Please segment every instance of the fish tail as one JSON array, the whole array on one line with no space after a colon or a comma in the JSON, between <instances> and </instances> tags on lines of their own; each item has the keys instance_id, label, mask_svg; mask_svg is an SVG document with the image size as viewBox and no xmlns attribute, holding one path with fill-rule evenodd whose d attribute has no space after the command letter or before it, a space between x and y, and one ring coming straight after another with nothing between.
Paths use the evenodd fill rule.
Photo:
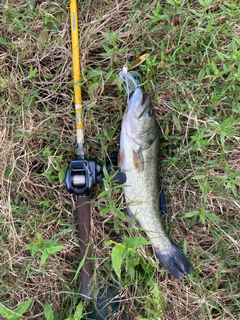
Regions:
<instances>
[{"instance_id":1,"label":"fish tail","mask_svg":"<svg viewBox=\"0 0 240 320\"><path fill-rule=\"evenodd\" d=\"M174 244L172 244L172 245L169 249L165 250L161 250L154 248L157 257L164 266L176 279L181 280L182 277L186 274L193 272L194 268L189 260L181 250Z\"/></svg>"}]
</instances>

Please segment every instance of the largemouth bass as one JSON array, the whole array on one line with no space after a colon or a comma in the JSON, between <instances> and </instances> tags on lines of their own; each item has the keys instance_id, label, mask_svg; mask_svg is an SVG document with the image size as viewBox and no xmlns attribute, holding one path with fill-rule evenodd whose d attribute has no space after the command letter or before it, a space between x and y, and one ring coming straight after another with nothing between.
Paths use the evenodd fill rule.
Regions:
<instances>
[{"instance_id":1,"label":"largemouth bass","mask_svg":"<svg viewBox=\"0 0 240 320\"><path fill-rule=\"evenodd\" d=\"M160 131L150 99L149 94L143 92L141 88L137 87L132 94L128 102L128 105L123 118L121 131L119 157L119 166L122 172L126 173L126 186L124 189L125 198L128 204L128 214L130 218L135 218L137 223L146 233L152 244L154 250L157 257L169 272L176 278L180 280L184 275L190 273L193 269L191 263L182 251L169 239L164 230L161 221L161 215L159 202L160 196L159 157L160 149L159 145Z\"/></svg>"}]
</instances>

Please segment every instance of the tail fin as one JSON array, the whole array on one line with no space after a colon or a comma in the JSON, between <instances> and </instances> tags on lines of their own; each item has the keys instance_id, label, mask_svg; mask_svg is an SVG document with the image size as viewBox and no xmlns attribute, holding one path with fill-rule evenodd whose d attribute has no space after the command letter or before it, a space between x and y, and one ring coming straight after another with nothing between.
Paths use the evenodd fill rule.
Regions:
<instances>
[{"instance_id":1,"label":"tail fin","mask_svg":"<svg viewBox=\"0 0 240 320\"><path fill-rule=\"evenodd\" d=\"M190 261L189 260L181 250L174 244L173 243L172 247L166 250L157 250L155 247L154 249L157 257L164 266L176 279L181 280L182 277L186 274L193 272L193 267Z\"/></svg>"}]
</instances>

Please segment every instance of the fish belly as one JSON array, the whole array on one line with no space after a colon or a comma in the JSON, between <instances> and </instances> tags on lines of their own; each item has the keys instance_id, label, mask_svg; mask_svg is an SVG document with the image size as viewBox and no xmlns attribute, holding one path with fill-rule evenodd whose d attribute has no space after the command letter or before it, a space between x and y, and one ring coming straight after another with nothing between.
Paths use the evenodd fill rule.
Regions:
<instances>
[{"instance_id":1,"label":"fish belly","mask_svg":"<svg viewBox=\"0 0 240 320\"><path fill-rule=\"evenodd\" d=\"M124 188L125 198L128 204L129 217L134 216L138 224L146 233L153 246L159 250L165 250L172 246L170 239L167 237L162 225L160 218L160 209L159 204L160 188L159 165L159 151L158 153L159 144L158 138L148 150L143 150L144 168L142 172L138 172L134 167L134 164L129 161L131 158L131 154L125 156L127 162L124 167L127 178L126 183L127 187Z\"/></svg>"}]
</instances>

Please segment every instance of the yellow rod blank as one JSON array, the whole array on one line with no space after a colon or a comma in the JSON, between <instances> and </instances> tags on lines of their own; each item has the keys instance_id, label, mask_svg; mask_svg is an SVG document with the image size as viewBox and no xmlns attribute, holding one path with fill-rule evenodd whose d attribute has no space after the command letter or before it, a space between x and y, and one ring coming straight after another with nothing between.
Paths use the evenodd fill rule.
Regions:
<instances>
[{"instance_id":1,"label":"yellow rod blank","mask_svg":"<svg viewBox=\"0 0 240 320\"><path fill-rule=\"evenodd\" d=\"M77 1L75 0L71 0L70 3L71 24L72 45L72 63L73 67L74 87L74 96L75 104L82 104L82 100L80 82L81 78L80 59L80 47L78 31L78 22L77 5Z\"/></svg>"},{"instance_id":2,"label":"yellow rod blank","mask_svg":"<svg viewBox=\"0 0 240 320\"><path fill-rule=\"evenodd\" d=\"M77 144L80 149L82 154L83 153L84 131L83 133L84 126L82 116L82 99L80 82L81 78L80 54L80 45L78 31L78 21L77 4L77 0L71 0L70 3L71 30L72 40L72 64L73 68L74 88L74 100L75 104L76 122Z\"/></svg>"}]
</instances>

